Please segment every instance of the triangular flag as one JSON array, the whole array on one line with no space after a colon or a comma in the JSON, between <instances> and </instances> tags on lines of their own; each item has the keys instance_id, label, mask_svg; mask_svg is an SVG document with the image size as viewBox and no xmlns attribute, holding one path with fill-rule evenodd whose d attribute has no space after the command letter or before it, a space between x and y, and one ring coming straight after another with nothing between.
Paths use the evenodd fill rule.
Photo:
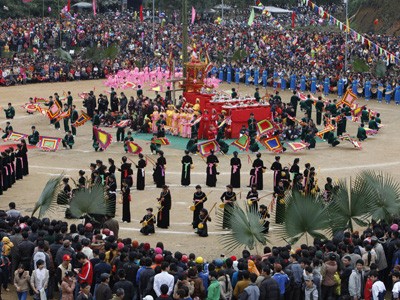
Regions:
<instances>
[{"instance_id":1,"label":"triangular flag","mask_svg":"<svg viewBox=\"0 0 400 300\"><path fill-rule=\"evenodd\" d=\"M248 22L248 26L252 26L253 22L254 22L255 14L254 9L252 9Z\"/></svg>"}]
</instances>

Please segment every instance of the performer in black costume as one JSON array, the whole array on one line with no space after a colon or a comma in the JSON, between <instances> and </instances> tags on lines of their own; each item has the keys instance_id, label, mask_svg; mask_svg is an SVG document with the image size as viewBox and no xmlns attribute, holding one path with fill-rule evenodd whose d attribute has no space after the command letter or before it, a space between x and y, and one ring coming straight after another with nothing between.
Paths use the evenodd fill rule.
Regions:
<instances>
[{"instance_id":1,"label":"performer in black costume","mask_svg":"<svg viewBox=\"0 0 400 300\"><path fill-rule=\"evenodd\" d=\"M161 150L159 151L158 152L159 157L157 160L156 164L154 168L153 177L155 183L158 188L162 188L165 184L165 176L166 160L164 156L164 152Z\"/></svg>"},{"instance_id":2,"label":"performer in black costume","mask_svg":"<svg viewBox=\"0 0 400 300\"><path fill-rule=\"evenodd\" d=\"M193 212L193 218L192 225L195 230L198 227L200 211L203 209L204 202L208 201L207 200L207 197L205 193L202 190L200 185L197 185L196 187L196 191L193 196L193 205L195 206L195 210Z\"/></svg>"},{"instance_id":3,"label":"performer in black costume","mask_svg":"<svg viewBox=\"0 0 400 300\"><path fill-rule=\"evenodd\" d=\"M108 196L107 214L113 217L115 216L116 208L116 193L117 185L115 181L115 177L114 176L110 176L108 180L108 184L106 188L107 190Z\"/></svg>"},{"instance_id":4,"label":"performer in black costume","mask_svg":"<svg viewBox=\"0 0 400 300\"><path fill-rule=\"evenodd\" d=\"M162 191L160 195L160 198L157 199L161 207L158 212L157 217L157 227L166 229L169 227L170 223L170 211L172 202L171 199L171 194L168 186L167 185L163 185L162 187Z\"/></svg>"},{"instance_id":5,"label":"performer in black costume","mask_svg":"<svg viewBox=\"0 0 400 300\"><path fill-rule=\"evenodd\" d=\"M235 151L233 153L234 158L233 156L230 161L231 169L231 174L230 183L233 187L234 188L240 188L240 179L241 161L239 157L238 159L238 153L239 152Z\"/></svg>"},{"instance_id":6,"label":"performer in black costume","mask_svg":"<svg viewBox=\"0 0 400 300\"><path fill-rule=\"evenodd\" d=\"M210 187L215 187L216 185L218 172L217 171L217 163L219 163L219 162L218 158L214 155L214 151L212 150L211 149L211 154L207 157L206 164L207 164L206 173L207 174L206 181L206 185Z\"/></svg>"},{"instance_id":7,"label":"performer in black costume","mask_svg":"<svg viewBox=\"0 0 400 300\"><path fill-rule=\"evenodd\" d=\"M136 164L137 172L137 183L136 181L137 190L144 190L145 188L145 168L147 164L145 160L146 159L143 159L144 155L140 153L139 156L139 160L137 166Z\"/></svg>"},{"instance_id":8,"label":"performer in black costume","mask_svg":"<svg viewBox=\"0 0 400 300\"><path fill-rule=\"evenodd\" d=\"M210 221L211 221L211 219L209 215L208 210L204 208L202 208L200 212L199 219L201 226L197 228L197 229L196 233L201 237L207 237L208 235L208 227L207 222Z\"/></svg>"},{"instance_id":9,"label":"performer in black costume","mask_svg":"<svg viewBox=\"0 0 400 300\"><path fill-rule=\"evenodd\" d=\"M255 212L258 211L258 204L259 198L257 188L257 186L252 184L251 189L248 193L246 197L246 199L251 200L251 205L248 205L249 210L251 210Z\"/></svg>"},{"instance_id":10,"label":"performer in black costume","mask_svg":"<svg viewBox=\"0 0 400 300\"><path fill-rule=\"evenodd\" d=\"M17 149L15 153L16 163L15 172L16 170L16 180L24 179L23 178L23 152L22 148L23 146L22 144L18 144L17 147Z\"/></svg>"},{"instance_id":11,"label":"performer in black costume","mask_svg":"<svg viewBox=\"0 0 400 300\"><path fill-rule=\"evenodd\" d=\"M284 185L282 181L279 181L278 185L274 187L274 196L276 199L276 224L281 224L284 222L285 216L285 190Z\"/></svg>"},{"instance_id":12,"label":"performer in black costume","mask_svg":"<svg viewBox=\"0 0 400 300\"><path fill-rule=\"evenodd\" d=\"M131 221L130 204L131 200L130 189L126 180L125 179L122 183L121 191L122 197L122 206L123 204L122 213L122 221L125 222L130 223Z\"/></svg>"},{"instance_id":13,"label":"performer in black costume","mask_svg":"<svg viewBox=\"0 0 400 300\"><path fill-rule=\"evenodd\" d=\"M258 191L259 190L263 190L263 172L265 172L266 167L265 167L263 162L261 159L261 153L257 153L256 157L257 157L253 162L251 171L250 172L250 185L248 186L255 185L256 185Z\"/></svg>"},{"instance_id":14,"label":"performer in black costume","mask_svg":"<svg viewBox=\"0 0 400 300\"><path fill-rule=\"evenodd\" d=\"M184 186L189 186L191 181L190 175L193 162L192 158L189 154L189 150L185 150L185 156L183 156L181 161L182 165L181 185Z\"/></svg>"},{"instance_id":15,"label":"performer in black costume","mask_svg":"<svg viewBox=\"0 0 400 300\"><path fill-rule=\"evenodd\" d=\"M133 183L131 176L133 173L132 169L131 168L131 163L127 163L127 157L125 156L122 157L122 163L120 168L117 170L121 172L121 187L124 180L127 180L129 188L130 187L131 187Z\"/></svg>"},{"instance_id":16,"label":"performer in black costume","mask_svg":"<svg viewBox=\"0 0 400 300\"><path fill-rule=\"evenodd\" d=\"M278 185L278 178L276 178L280 175L278 175L281 171L282 170L282 166L280 162L280 156L275 156L275 161L271 166L271 170L275 171L274 172L273 182L274 186L274 187Z\"/></svg>"},{"instance_id":17,"label":"performer in black costume","mask_svg":"<svg viewBox=\"0 0 400 300\"><path fill-rule=\"evenodd\" d=\"M293 164L290 168L289 172L292 174L293 174L293 180L296 176L296 175L300 173L300 169L299 164L298 166L300 160L299 158L295 158Z\"/></svg>"},{"instance_id":18,"label":"performer in black costume","mask_svg":"<svg viewBox=\"0 0 400 300\"><path fill-rule=\"evenodd\" d=\"M28 157L27 154L28 151L27 146L25 139L22 139L21 141L22 147L22 151L23 169L23 175L25 176L29 175Z\"/></svg>"},{"instance_id":19,"label":"performer in black costume","mask_svg":"<svg viewBox=\"0 0 400 300\"><path fill-rule=\"evenodd\" d=\"M155 228L154 226L156 222L156 217L153 213L153 208L147 208L146 211L147 212L140 222L142 225L142 229L141 227L140 232L144 235L149 235L155 233Z\"/></svg>"},{"instance_id":20,"label":"performer in black costume","mask_svg":"<svg viewBox=\"0 0 400 300\"><path fill-rule=\"evenodd\" d=\"M233 192L233 188L231 185L227 185L226 188L227 189L226 192L224 192L220 198L223 203L225 204L224 206L223 225L223 229L228 229L230 228L229 219L229 214L228 212L229 208L233 208L234 204L236 200L236 194L237 193Z\"/></svg>"}]
</instances>

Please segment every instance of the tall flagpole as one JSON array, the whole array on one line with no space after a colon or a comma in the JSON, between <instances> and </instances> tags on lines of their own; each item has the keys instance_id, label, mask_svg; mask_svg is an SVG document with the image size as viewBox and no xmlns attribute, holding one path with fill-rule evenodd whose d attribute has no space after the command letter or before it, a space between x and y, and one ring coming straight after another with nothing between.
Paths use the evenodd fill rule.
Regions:
<instances>
[{"instance_id":1,"label":"tall flagpole","mask_svg":"<svg viewBox=\"0 0 400 300\"><path fill-rule=\"evenodd\" d=\"M182 49L182 57L183 73L183 77L186 77L186 66L185 64L188 60L188 53L187 49L188 45L188 25L187 6L187 0L183 0L182 7L182 32L183 36Z\"/></svg>"},{"instance_id":2,"label":"tall flagpole","mask_svg":"<svg viewBox=\"0 0 400 300\"><path fill-rule=\"evenodd\" d=\"M155 0L153 0L152 3L152 21L153 31L152 35L154 36L152 38L153 42L153 52L155 48Z\"/></svg>"},{"instance_id":3,"label":"tall flagpole","mask_svg":"<svg viewBox=\"0 0 400 300\"><path fill-rule=\"evenodd\" d=\"M350 0L343 0L345 1L345 5L346 21L346 25L345 42L345 72L347 72L348 64L348 36L349 28L346 27L349 25L348 18L348 1Z\"/></svg>"}]
</instances>

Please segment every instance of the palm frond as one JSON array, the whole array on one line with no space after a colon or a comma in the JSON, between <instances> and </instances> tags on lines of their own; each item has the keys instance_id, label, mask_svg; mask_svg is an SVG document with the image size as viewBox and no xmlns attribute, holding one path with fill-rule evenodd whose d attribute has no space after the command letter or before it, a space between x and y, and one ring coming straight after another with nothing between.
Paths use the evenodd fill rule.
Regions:
<instances>
[{"instance_id":1,"label":"palm frond","mask_svg":"<svg viewBox=\"0 0 400 300\"><path fill-rule=\"evenodd\" d=\"M96 185L90 188L80 189L76 191L70 203L70 210L72 215L78 218L87 215L93 214L106 215L107 213L107 209L106 205L107 199L104 187L101 185Z\"/></svg>"},{"instance_id":2,"label":"palm frond","mask_svg":"<svg viewBox=\"0 0 400 300\"><path fill-rule=\"evenodd\" d=\"M57 55L60 59L65 61L71 63L73 60L70 54L66 51L60 48L56 50L56 53Z\"/></svg>"},{"instance_id":3,"label":"palm frond","mask_svg":"<svg viewBox=\"0 0 400 300\"><path fill-rule=\"evenodd\" d=\"M308 238L307 234L314 238L318 238L325 239L325 233L330 225L329 218L329 212L327 208L320 197L316 197L309 195L303 195L297 192L293 192L286 195L285 201L286 205L285 210L285 220L283 224L277 225L277 231L278 235L293 244L295 243L304 236Z\"/></svg>"},{"instance_id":4,"label":"palm frond","mask_svg":"<svg viewBox=\"0 0 400 300\"><path fill-rule=\"evenodd\" d=\"M36 203L32 213L32 217L39 209L39 218L42 218L46 212L50 211L54 211L57 206L57 198L62 188L61 184L63 177L64 179L64 174L60 174L59 176L49 179L44 188L37 202Z\"/></svg>"},{"instance_id":5,"label":"palm frond","mask_svg":"<svg viewBox=\"0 0 400 300\"><path fill-rule=\"evenodd\" d=\"M228 217L229 221L230 232L219 236L220 242L230 251L234 250L240 247L246 247L251 250L255 248L258 242L259 243L264 245L267 241L266 235L263 232L264 228L262 223L260 223L260 217L257 211L253 209L249 209L243 210L238 204L233 207L228 207L225 211ZM223 222L223 216L224 212L220 210L217 213L217 222L222 228Z\"/></svg>"},{"instance_id":6,"label":"palm frond","mask_svg":"<svg viewBox=\"0 0 400 300\"><path fill-rule=\"evenodd\" d=\"M396 181L393 177L388 174L371 170L367 170L360 173L359 179L363 187L371 196L371 201L366 202L367 205L373 219L379 221L385 220L387 222L392 221L394 217L400 216L400 183Z\"/></svg>"},{"instance_id":7,"label":"palm frond","mask_svg":"<svg viewBox=\"0 0 400 300\"><path fill-rule=\"evenodd\" d=\"M362 183L357 176L355 181L351 183L350 190L345 180L340 180L337 185L337 191L333 194L332 200L328 206L328 210L330 214L331 226L333 232L346 229L353 230L353 222L361 226L366 226L366 220L369 216L369 211L366 202L372 201L371 194L367 191L363 190Z\"/></svg>"}]
</instances>

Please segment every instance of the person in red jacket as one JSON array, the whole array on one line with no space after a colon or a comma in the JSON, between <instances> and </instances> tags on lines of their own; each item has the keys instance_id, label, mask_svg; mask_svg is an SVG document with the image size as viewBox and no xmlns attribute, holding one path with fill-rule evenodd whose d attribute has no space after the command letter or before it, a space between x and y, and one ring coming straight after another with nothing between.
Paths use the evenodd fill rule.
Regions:
<instances>
[{"instance_id":1,"label":"person in red jacket","mask_svg":"<svg viewBox=\"0 0 400 300\"><path fill-rule=\"evenodd\" d=\"M76 260L83 266L79 269L75 269L74 271L78 274L78 282L81 286L83 284L81 283L86 283L90 285L92 285L93 273L93 267L91 263L85 254L81 252L78 252L76 256Z\"/></svg>"}]
</instances>

